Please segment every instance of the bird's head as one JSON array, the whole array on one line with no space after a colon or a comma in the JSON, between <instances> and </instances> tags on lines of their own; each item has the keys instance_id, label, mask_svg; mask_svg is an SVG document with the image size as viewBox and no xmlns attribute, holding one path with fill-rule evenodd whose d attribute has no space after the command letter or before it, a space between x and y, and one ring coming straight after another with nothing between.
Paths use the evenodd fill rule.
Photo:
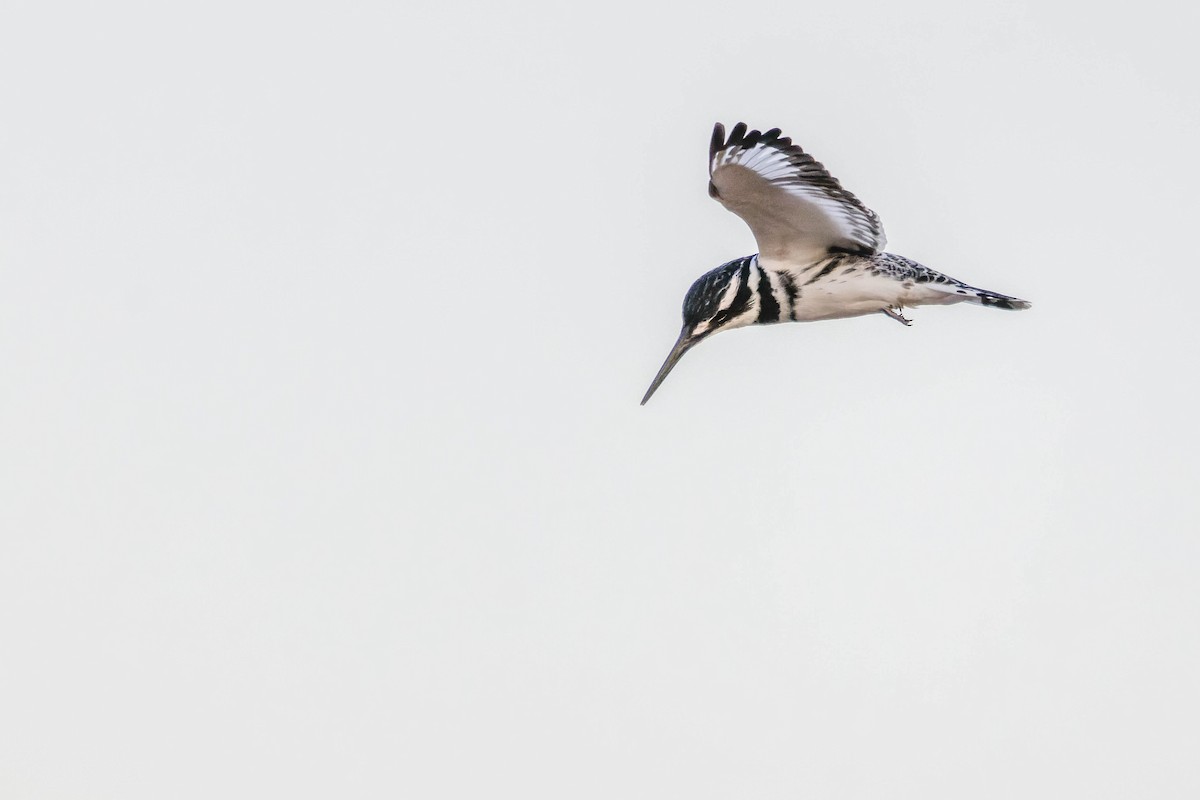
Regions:
<instances>
[{"instance_id":1,"label":"bird's head","mask_svg":"<svg viewBox=\"0 0 1200 800\"><path fill-rule=\"evenodd\" d=\"M750 259L746 258L728 263L703 275L692 284L685 297L682 310L683 325L678 338L641 402L642 406L648 401L683 355L702 340L719 331L743 326L753 322L752 294L749 288Z\"/></svg>"}]
</instances>

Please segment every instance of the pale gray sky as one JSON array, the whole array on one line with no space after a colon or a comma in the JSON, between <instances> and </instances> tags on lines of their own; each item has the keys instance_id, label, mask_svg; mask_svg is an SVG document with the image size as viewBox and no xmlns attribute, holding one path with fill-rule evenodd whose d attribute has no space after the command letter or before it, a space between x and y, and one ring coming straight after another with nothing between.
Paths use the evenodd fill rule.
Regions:
<instances>
[{"instance_id":1,"label":"pale gray sky","mask_svg":"<svg viewBox=\"0 0 1200 800\"><path fill-rule=\"evenodd\" d=\"M1195 251L1200 105L1195 7L1150 1L1119 10L1073 3L612 3L587 11L543 3L5 3L0 19L0 701L0 794L6 798L881 798L1195 797L1200 791L1198 397ZM973 284L1034 301L1028 313L963 307L915 309L910 330L882 317L735 330L696 347L645 409L637 404L678 331L681 297L698 274L755 248L746 226L706 196L707 137L716 120L783 128L883 217L892 249Z\"/></svg>"}]
</instances>

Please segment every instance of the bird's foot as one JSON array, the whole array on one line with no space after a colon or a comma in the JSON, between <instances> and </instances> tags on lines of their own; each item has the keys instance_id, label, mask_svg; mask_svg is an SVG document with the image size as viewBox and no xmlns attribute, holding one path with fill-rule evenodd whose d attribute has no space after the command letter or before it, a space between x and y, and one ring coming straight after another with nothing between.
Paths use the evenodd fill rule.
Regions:
<instances>
[{"instance_id":1,"label":"bird's foot","mask_svg":"<svg viewBox=\"0 0 1200 800\"><path fill-rule=\"evenodd\" d=\"M882 313L906 326L911 326L912 321L902 315L900 307L888 307L880 311Z\"/></svg>"}]
</instances>

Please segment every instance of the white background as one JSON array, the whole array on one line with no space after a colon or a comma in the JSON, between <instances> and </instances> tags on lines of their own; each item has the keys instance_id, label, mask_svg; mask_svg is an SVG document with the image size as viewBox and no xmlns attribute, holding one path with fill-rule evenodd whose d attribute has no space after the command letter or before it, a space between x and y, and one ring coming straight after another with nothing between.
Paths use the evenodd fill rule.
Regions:
<instances>
[{"instance_id":1,"label":"white background","mask_svg":"<svg viewBox=\"0 0 1200 800\"><path fill-rule=\"evenodd\" d=\"M1200 119L1195 5L1002 2L606 4L592 10L540 3L9 3L0 12L0 790L3 798L832 798L1195 797L1200 793L1198 515L1196 192ZM710 125L742 120L792 136L884 218L893 251L1035 306L1018 314L970 306L916 309L911 330L882 317L746 329L714 337L688 355L645 409L637 403L677 333L682 294L700 273L755 248L747 228L705 195Z\"/></svg>"}]
</instances>

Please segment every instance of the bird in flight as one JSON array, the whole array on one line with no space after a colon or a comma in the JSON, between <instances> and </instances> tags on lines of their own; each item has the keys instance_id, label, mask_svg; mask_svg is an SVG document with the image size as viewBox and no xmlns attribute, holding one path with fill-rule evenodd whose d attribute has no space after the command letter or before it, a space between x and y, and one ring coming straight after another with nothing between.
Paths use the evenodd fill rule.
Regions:
<instances>
[{"instance_id":1,"label":"bird in flight","mask_svg":"<svg viewBox=\"0 0 1200 800\"><path fill-rule=\"evenodd\" d=\"M738 122L727 135L723 124L715 124L709 155L709 194L746 222L758 243L759 253L731 261L699 277L688 290L683 303L683 325L681 333L641 402L645 405L684 353L713 333L754 324L833 319L881 313L907 326L912 323L901 313L905 307L966 302L1009 310L1029 308L1027 301L976 288L899 255L884 252L886 238L879 217L851 193L818 162L775 128L763 133Z\"/></svg>"}]
</instances>

